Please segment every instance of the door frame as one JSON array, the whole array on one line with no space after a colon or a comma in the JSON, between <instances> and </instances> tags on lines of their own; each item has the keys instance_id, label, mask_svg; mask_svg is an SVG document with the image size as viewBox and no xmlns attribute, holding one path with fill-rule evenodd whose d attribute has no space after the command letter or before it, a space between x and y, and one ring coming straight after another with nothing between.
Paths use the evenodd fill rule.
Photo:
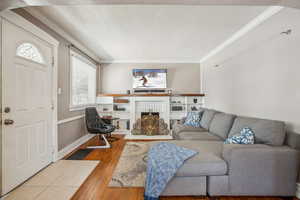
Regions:
<instances>
[{"instance_id":1,"label":"door frame","mask_svg":"<svg viewBox=\"0 0 300 200\"><path fill-rule=\"evenodd\" d=\"M57 120L57 95L58 69L57 71L58 65L58 51L59 41L57 40L49 34L27 20L21 16L13 12L13 11L8 10L6 11L0 12L0 18L2 18L1 22L1 27L2 25L2 20L6 20L23 29L28 32L29 32L45 41L51 45L53 50L52 54L53 58L52 63L53 70L52 71L52 105L53 109L52 116L52 131L53 129L52 136L52 162L54 162L58 160L58 151ZM2 71L2 61L1 64L1 68L0 68ZM2 141L1 142L2 147L0 148L3 148ZM2 160L3 159L1 155L1 162ZM1 40L2 38L2 34L0 34L1 36ZM1 94L2 98L3 98L3 94ZM2 53L1 58L3 55ZM2 130L2 125L1 128Z\"/></svg>"}]
</instances>

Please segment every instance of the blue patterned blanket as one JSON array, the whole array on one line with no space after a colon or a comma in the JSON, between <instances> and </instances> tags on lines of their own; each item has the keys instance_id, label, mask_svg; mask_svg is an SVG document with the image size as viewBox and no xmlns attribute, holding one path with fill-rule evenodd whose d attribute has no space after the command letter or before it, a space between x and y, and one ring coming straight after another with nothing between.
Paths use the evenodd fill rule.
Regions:
<instances>
[{"instance_id":1,"label":"blue patterned blanket","mask_svg":"<svg viewBox=\"0 0 300 200\"><path fill-rule=\"evenodd\" d=\"M197 154L197 152L186 148L180 147L171 143L163 142L154 145L151 147L148 153L147 170L147 174L146 179L144 200L158 200L160 195L164 190L167 184L173 177L184 162L186 160Z\"/></svg>"}]
</instances>

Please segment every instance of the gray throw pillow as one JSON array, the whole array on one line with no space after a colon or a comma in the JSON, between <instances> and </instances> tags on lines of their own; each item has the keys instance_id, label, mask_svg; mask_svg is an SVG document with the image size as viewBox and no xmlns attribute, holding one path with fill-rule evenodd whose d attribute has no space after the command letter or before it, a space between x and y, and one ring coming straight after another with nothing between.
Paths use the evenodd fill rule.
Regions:
<instances>
[{"instance_id":1,"label":"gray throw pillow","mask_svg":"<svg viewBox=\"0 0 300 200\"><path fill-rule=\"evenodd\" d=\"M234 120L236 116L231 114L221 113L216 113L211 122L209 128L209 132L220 137L224 140L228 137L229 132L233 124Z\"/></svg>"},{"instance_id":2,"label":"gray throw pillow","mask_svg":"<svg viewBox=\"0 0 300 200\"><path fill-rule=\"evenodd\" d=\"M285 138L286 134L285 123L281 121L270 120L264 119L245 117L242 117L238 116L235 120L231 130L229 134L229 138L230 137L241 131L244 127L248 127L252 129L255 134L255 142L258 144L266 144L270 145L279 146L283 145Z\"/></svg>"}]
</instances>

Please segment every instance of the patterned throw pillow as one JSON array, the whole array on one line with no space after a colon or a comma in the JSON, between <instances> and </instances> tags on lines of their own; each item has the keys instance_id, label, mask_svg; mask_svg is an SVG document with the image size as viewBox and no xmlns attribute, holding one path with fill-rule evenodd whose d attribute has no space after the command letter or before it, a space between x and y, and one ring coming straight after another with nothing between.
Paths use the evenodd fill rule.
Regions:
<instances>
[{"instance_id":1,"label":"patterned throw pillow","mask_svg":"<svg viewBox=\"0 0 300 200\"><path fill-rule=\"evenodd\" d=\"M227 139L224 143L225 144L254 144L254 141L255 137L254 133L251 128L246 127L241 130L240 134L237 134Z\"/></svg>"},{"instance_id":2,"label":"patterned throw pillow","mask_svg":"<svg viewBox=\"0 0 300 200\"><path fill-rule=\"evenodd\" d=\"M184 125L188 126L197 127L201 127L200 124L201 117L202 115L198 112L188 112L186 119L184 123Z\"/></svg>"}]
</instances>

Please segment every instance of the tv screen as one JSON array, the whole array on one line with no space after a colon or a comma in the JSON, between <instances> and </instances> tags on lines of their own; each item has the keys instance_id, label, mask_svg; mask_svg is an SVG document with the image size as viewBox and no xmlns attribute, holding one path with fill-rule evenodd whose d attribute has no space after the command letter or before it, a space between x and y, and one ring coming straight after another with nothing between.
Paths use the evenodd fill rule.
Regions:
<instances>
[{"instance_id":1,"label":"tv screen","mask_svg":"<svg viewBox=\"0 0 300 200\"><path fill-rule=\"evenodd\" d=\"M136 89L163 89L167 87L167 70L165 69L133 69L133 88Z\"/></svg>"}]
</instances>

